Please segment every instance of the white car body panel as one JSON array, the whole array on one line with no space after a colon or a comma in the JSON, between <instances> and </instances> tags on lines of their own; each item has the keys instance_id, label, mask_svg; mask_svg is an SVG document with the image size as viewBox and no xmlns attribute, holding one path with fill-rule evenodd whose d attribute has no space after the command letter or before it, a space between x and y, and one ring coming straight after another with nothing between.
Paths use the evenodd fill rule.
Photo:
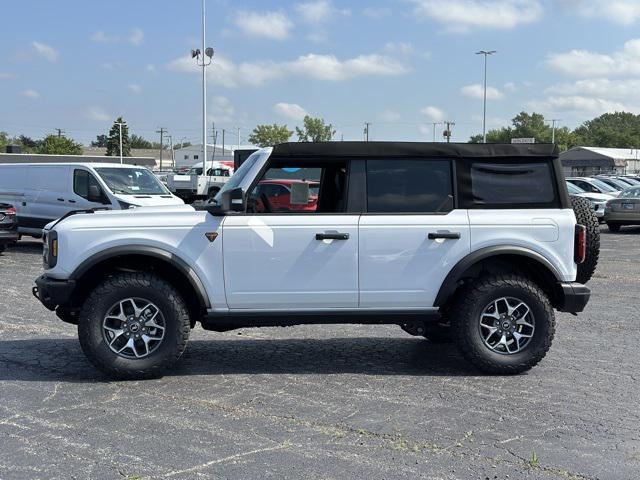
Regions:
<instances>
[{"instance_id":1,"label":"white car body panel","mask_svg":"<svg viewBox=\"0 0 640 480\"><path fill-rule=\"evenodd\" d=\"M360 256L359 265L360 287L360 306L364 308L378 307L383 308L398 307L431 307L445 278L451 269L470 252L469 218L466 210L455 210L446 215L363 215L360 220ZM428 240L428 233L442 231L460 233L460 239L446 239Z\"/></svg>"},{"instance_id":2,"label":"white car body panel","mask_svg":"<svg viewBox=\"0 0 640 480\"><path fill-rule=\"evenodd\" d=\"M223 224L224 266L227 302L230 309L246 309L285 310L299 308L356 308L358 304L358 215L243 215L226 217ZM337 232L350 234L348 240L315 240L316 233Z\"/></svg>"},{"instance_id":3,"label":"white car body panel","mask_svg":"<svg viewBox=\"0 0 640 480\"><path fill-rule=\"evenodd\" d=\"M502 210L488 209L486 210L469 210L469 215L471 235L471 251L476 251L487 247L502 246L512 246L523 247L541 255L556 267L563 281L571 282L576 280L577 267L574 261L574 232L576 221L573 210L567 209L528 209L525 216L522 210Z\"/></svg>"}]
</instances>

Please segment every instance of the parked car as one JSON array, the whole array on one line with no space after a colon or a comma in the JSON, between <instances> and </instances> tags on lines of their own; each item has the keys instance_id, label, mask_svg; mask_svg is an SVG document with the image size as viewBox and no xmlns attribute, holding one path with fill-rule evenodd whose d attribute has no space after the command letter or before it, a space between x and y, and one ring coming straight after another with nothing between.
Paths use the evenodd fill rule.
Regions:
<instances>
[{"instance_id":1,"label":"parked car","mask_svg":"<svg viewBox=\"0 0 640 480\"><path fill-rule=\"evenodd\" d=\"M617 189L600 180L596 178L590 177L570 177L565 180L579 187L587 192L594 193L598 193L607 194L615 196L619 195L621 189Z\"/></svg>"},{"instance_id":2,"label":"parked car","mask_svg":"<svg viewBox=\"0 0 640 480\"><path fill-rule=\"evenodd\" d=\"M4 203L0 203L0 253L5 250L7 245L11 244L17 241L19 237L17 229L17 221L16 210L12 205Z\"/></svg>"},{"instance_id":3,"label":"parked car","mask_svg":"<svg viewBox=\"0 0 640 480\"><path fill-rule=\"evenodd\" d=\"M570 195L587 199L592 205L595 213L599 221L603 221L607 201L616 197L612 195L592 192L587 192L576 185L567 181L566 183L568 191Z\"/></svg>"},{"instance_id":4,"label":"parked car","mask_svg":"<svg viewBox=\"0 0 640 480\"><path fill-rule=\"evenodd\" d=\"M127 209L133 206L164 206L184 204L182 200L172 195L147 168L118 164L68 163L0 164L0 202L12 203L16 208L18 217L18 229L20 233L40 236L45 225L63 216L71 211L97 208L118 210Z\"/></svg>"},{"instance_id":5,"label":"parked car","mask_svg":"<svg viewBox=\"0 0 640 480\"><path fill-rule=\"evenodd\" d=\"M625 190L616 198L607 202L605 212L605 221L612 232L617 232L625 225L640 225L640 186L632 187Z\"/></svg>"},{"instance_id":6,"label":"parked car","mask_svg":"<svg viewBox=\"0 0 640 480\"><path fill-rule=\"evenodd\" d=\"M221 162L216 161L207 163L208 168L205 175L202 163L192 167L184 173L171 174L167 176L167 186L171 192L182 199L187 203L192 203L196 201L207 200L212 199L229 179L233 173L233 169Z\"/></svg>"},{"instance_id":7,"label":"parked car","mask_svg":"<svg viewBox=\"0 0 640 480\"><path fill-rule=\"evenodd\" d=\"M640 181L636 178L628 176L618 176L620 177L615 177L625 182L631 186L640 186Z\"/></svg>"},{"instance_id":8,"label":"parked car","mask_svg":"<svg viewBox=\"0 0 640 480\"><path fill-rule=\"evenodd\" d=\"M593 178L595 178L607 184L613 188L617 190L621 191L633 185L631 183L619 178L611 176L598 176Z\"/></svg>"},{"instance_id":9,"label":"parked car","mask_svg":"<svg viewBox=\"0 0 640 480\"><path fill-rule=\"evenodd\" d=\"M261 180L250 199L254 202L253 209L256 213L279 212L314 212L317 208L318 200L319 182L300 180L278 179Z\"/></svg>"},{"instance_id":10,"label":"parked car","mask_svg":"<svg viewBox=\"0 0 640 480\"><path fill-rule=\"evenodd\" d=\"M486 373L509 374L527 371L543 359L551 344L555 328L554 310L581 313L591 294L585 285L593 273L598 251L586 232L597 230L597 220L587 200L569 197L554 145L490 145L366 142L285 143L253 153L217 195L219 202L196 209L188 206L166 210L141 208L128 212L97 212L72 215L47 228L44 251L45 273L37 279L34 294L64 321L77 324L81 347L94 366L116 378L145 378L157 376L175 363L186 347L190 329L199 323L207 330L226 331L238 328L323 323L399 324L406 332L433 340L454 339L465 358ZM300 178L318 180L317 205L313 211L279 213L247 211L261 181L285 177L292 171Z\"/></svg>"}]
</instances>

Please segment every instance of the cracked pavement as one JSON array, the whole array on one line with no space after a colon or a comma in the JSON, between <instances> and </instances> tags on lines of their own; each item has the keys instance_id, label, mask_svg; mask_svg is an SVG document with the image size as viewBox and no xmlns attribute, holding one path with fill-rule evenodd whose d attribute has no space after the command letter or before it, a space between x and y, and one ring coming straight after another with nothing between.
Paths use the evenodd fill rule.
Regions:
<instances>
[{"instance_id":1,"label":"cracked pavement","mask_svg":"<svg viewBox=\"0 0 640 480\"><path fill-rule=\"evenodd\" d=\"M580 317L559 313L555 343L544 361L527 374L513 377L484 376L465 363L452 345L435 345L407 334L395 326L330 325L238 330L226 333L206 332L197 327L177 368L162 379L142 382L111 382L99 374L86 361L77 342L75 326L62 323L30 294L33 281L41 272L41 247L37 241L24 240L0 256L1 315L0 322L0 479L75 478L115 479L154 478L272 478L381 479L404 478L453 479L640 479L640 350L640 228L629 228L616 235L603 229L601 262L592 283L592 301Z\"/></svg>"}]
</instances>

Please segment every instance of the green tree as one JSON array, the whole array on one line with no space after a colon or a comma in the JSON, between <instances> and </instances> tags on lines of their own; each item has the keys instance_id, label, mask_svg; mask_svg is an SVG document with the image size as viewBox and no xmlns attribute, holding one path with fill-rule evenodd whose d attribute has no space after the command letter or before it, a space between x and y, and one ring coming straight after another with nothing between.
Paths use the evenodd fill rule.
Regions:
<instances>
[{"instance_id":1,"label":"green tree","mask_svg":"<svg viewBox=\"0 0 640 480\"><path fill-rule=\"evenodd\" d=\"M96 140L91 142L91 147L102 148L106 148L108 139L107 135L101 134L102 135L97 135Z\"/></svg>"},{"instance_id":2,"label":"green tree","mask_svg":"<svg viewBox=\"0 0 640 480\"><path fill-rule=\"evenodd\" d=\"M251 144L261 147L267 147L282 143L288 142L293 133L293 132L288 129L286 125L278 125L274 123L273 125L259 125L254 128L248 139Z\"/></svg>"},{"instance_id":3,"label":"green tree","mask_svg":"<svg viewBox=\"0 0 640 480\"><path fill-rule=\"evenodd\" d=\"M303 129L296 127L296 133L298 136L298 141L303 142L324 142L331 141L335 132L331 124L326 125L324 119L320 118L313 118L308 115L304 117L303 124Z\"/></svg>"},{"instance_id":4,"label":"green tree","mask_svg":"<svg viewBox=\"0 0 640 480\"><path fill-rule=\"evenodd\" d=\"M135 134L131 134L130 141L129 143L131 148L138 149L150 149L154 148L153 143L145 139L141 136Z\"/></svg>"},{"instance_id":5,"label":"green tree","mask_svg":"<svg viewBox=\"0 0 640 480\"><path fill-rule=\"evenodd\" d=\"M130 157L130 149L131 149L129 137L128 127L122 117L118 117L115 121L109 132L107 143L107 149L106 156L120 156L120 128L119 123L123 123L122 128L122 155L126 157Z\"/></svg>"},{"instance_id":6,"label":"green tree","mask_svg":"<svg viewBox=\"0 0 640 480\"><path fill-rule=\"evenodd\" d=\"M607 113L584 123L574 131L577 140L577 144L596 147L623 148L636 148L640 147L640 115L635 115L628 112L617 112L615 113Z\"/></svg>"},{"instance_id":7,"label":"green tree","mask_svg":"<svg viewBox=\"0 0 640 480\"><path fill-rule=\"evenodd\" d=\"M38 153L45 154L72 155L81 155L83 152L83 145L63 136L49 135L43 139L37 150Z\"/></svg>"}]
</instances>

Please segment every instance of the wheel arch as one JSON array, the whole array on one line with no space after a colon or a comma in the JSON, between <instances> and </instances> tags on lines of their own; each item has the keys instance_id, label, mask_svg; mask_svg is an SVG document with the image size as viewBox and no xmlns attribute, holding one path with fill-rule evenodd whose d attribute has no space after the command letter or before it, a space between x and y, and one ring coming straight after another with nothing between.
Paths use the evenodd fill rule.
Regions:
<instances>
[{"instance_id":1,"label":"wheel arch","mask_svg":"<svg viewBox=\"0 0 640 480\"><path fill-rule=\"evenodd\" d=\"M143 271L159 273L181 293L188 305L191 313L195 315L205 312L210 306L209 298L203 283L187 262L177 255L157 247L142 245L127 245L110 248L93 255L82 262L72 273L69 278L75 281L77 286L73 294L77 303L107 275L120 271Z\"/></svg>"},{"instance_id":2,"label":"wheel arch","mask_svg":"<svg viewBox=\"0 0 640 480\"><path fill-rule=\"evenodd\" d=\"M537 252L523 247L505 246L495 246L484 248L467 255L452 268L441 286L434 302L434 307L446 307L466 280L473 278L478 278L486 272L491 273L502 273L509 272L525 274L538 284L549 296L554 305L558 300L558 286L562 280L562 276L549 260Z\"/></svg>"}]
</instances>

